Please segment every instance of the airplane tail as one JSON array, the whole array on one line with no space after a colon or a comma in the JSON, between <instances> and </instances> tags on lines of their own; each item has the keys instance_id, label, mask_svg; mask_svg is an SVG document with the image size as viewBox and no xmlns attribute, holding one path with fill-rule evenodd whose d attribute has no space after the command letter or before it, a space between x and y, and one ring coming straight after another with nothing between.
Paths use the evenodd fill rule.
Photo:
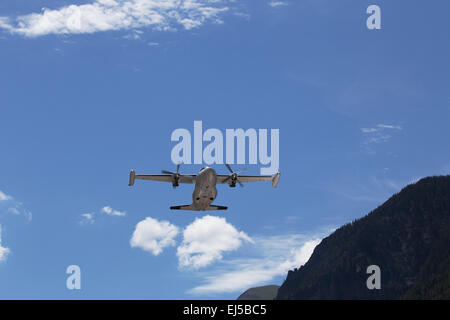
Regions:
<instances>
[{"instance_id":1,"label":"airplane tail","mask_svg":"<svg viewBox=\"0 0 450 320\"><path fill-rule=\"evenodd\" d=\"M195 211L214 210L227 210L227 206L209 205L206 209L202 210L199 210L195 208L192 204L188 205L172 206L169 208L172 210L188 210Z\"/></svg>"},{"instance_id":2,"label":"airplane tail","mask_svg":"<svg viewBox=\"0 0 450 320\"><path fill-rule=\"evenodd\" d=\"M135 181L135 171L133 170L130 171L129 180L129 186L133 186Z\"/></svg>"},{"instance_id":3,"label":"airplane tail","mask_svg":"<svg viewBox=\"0 0 450 320\"><path fill-rule=\"evenodd\" d=\"M272 185L275 189L278 184L280 177L280 172L276 173L273 177L272 181Z\"/></svg>"}]
</instances>

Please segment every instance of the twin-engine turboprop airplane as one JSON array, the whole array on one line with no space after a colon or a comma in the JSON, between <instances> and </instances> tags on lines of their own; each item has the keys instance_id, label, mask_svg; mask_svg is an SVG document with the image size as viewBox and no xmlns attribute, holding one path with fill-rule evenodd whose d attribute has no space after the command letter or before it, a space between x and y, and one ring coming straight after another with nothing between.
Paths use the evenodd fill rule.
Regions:
<instances>
[{"instance_id":1,"label":"twin-engine turboprop airplane","mask_svg":"<svg viewBox=\"0 0 450 320\"><path fill-rule=\"evenodd\" d=\"M171 206L170 209L175 210L191 210L195 211L214 210L226 210L227 206L220 206L210 204L216 199L217 193L216 184L224 184L228 183L230 187L235 187L237 182L241 186L243 186L242 182L272 181L272 186L276 187L279 181L280 176L279 172L272 176L240 176L239 173L235 173L228 164L224 164L231 173L228 175L220 175L216 174L215 170L209 167L202 168L197 175L193 174L186 175L179 173L180 164L178 164L176 172L172 172L163 170L161 175L136 175L134 170L130 170L129 182L129 186L134 186L135 179L171 182L174 188L179 186L179 183L195 184L194 190L192 195L193 203L188 205L175 206Z\"/></svg>"}]
</instances>

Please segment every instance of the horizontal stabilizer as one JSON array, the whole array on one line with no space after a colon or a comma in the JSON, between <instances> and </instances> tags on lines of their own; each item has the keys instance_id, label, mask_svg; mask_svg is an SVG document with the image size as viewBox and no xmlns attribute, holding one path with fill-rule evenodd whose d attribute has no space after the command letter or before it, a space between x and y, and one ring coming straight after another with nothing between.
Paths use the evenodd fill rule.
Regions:
<instances>
[{"instance_id":1,"label":"horizontal stabilizer","mask_svg":"<svg viewBox=\"0 0 450 320\"><path fill-rule=\"evenodd\" d=\"M196 209L191 203L190 205L172 206L169 208L172 210L187 210L196 211L215 210L227 210L227 206L209 205L206 209L202 210Z\"/></svg>"}]
</instances>

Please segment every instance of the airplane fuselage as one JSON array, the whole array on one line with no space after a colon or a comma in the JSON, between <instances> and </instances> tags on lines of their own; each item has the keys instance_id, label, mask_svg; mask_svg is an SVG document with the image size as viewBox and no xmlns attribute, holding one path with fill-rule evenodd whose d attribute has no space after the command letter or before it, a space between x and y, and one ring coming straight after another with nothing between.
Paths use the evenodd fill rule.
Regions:
<instances>
[{"instance_id":1,"label":"airplane fuselage","mask_svg":"<svg viewBox=\"0 0 450 320\"><path fill-rule=\"evenodd\" d=\"M217 176L215 170L209 167L204 167L206 168L201 169L196 177L195 181L195 185L192 197L193 197L193 205L196 210L206 210L212 202L216 199L217 195L217 190L216 186L217 180Z\"/></svg>"}]
</instances>

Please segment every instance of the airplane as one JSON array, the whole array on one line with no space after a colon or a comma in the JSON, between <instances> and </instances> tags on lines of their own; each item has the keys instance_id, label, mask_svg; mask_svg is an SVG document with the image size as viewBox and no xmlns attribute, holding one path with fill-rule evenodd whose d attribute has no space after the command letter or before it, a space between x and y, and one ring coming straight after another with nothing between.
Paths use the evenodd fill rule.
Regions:
<instances>
[{"instance_id":1,"label":"airplane","mask_svg":"<svg viewBox=\"0 0 450 320\"><path fill-rule=\"evenodd\" d=\"M178 164L176 172L172 172L164 170L160 171L164 174L153 175L143 174L136 174L134 170L130 170L129 181L129 186L133 186L136 179L166 182L170 182L174 188L178 187L180 183L189 184L194 184L194 190L192 195L193 203L187 205L171 206L170 210L190 210L194 211L217 210L226 210L227 206L212 205L211 203L217 198L217 193L216 184L229 184L230 187L236 187L236 183L243 187L242 182L272 181L272 185L275 189L281 176L279 172L272 176L240 176L239 173L234 172L228 164L224 164L231 173L228 175L218 175L212 167L205 167L201 169L197 175L193 174L179 174L180 164Z\"/></svg>"}]
</instances>

